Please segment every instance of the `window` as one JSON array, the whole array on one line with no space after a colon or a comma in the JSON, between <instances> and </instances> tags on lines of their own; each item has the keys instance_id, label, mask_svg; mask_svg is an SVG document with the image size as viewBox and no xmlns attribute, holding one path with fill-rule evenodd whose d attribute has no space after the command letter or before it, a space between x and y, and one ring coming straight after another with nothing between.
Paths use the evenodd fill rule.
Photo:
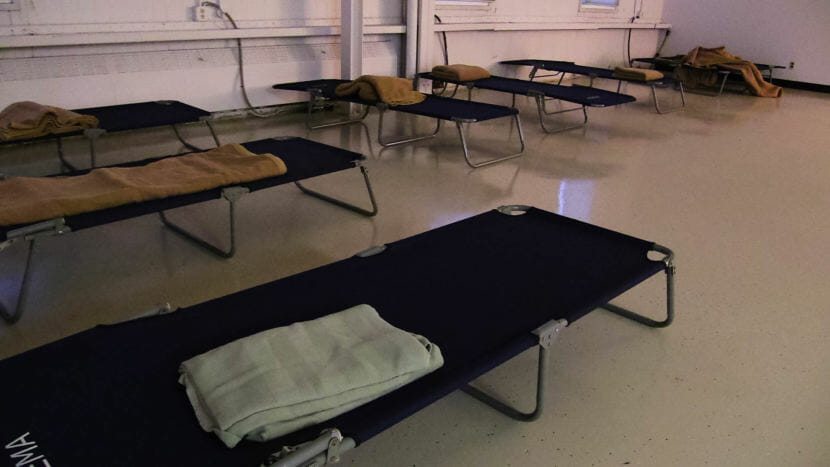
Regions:
<instances>
[{"instance_id":1,"label":"window","mask_svg":"<svg viewBox=\"0 0 830 467\"><path fill-rule=\"evenodd\" d=\"M619 0L580 0L580 10L609 10L616 9L619 4Z\"/></svg>"},{"instance_id":2,"label":"window","mask_svg":"<svg viewBox=\"0 0 830 467\"><path fill-rule=\"evenodd\" d=\"M474 7L489 6L494 0L436 0L435 5L438 6L451 6Z\"/></svg>"},{"instance_id":3,"label":"window","mask_svg":"<svg viewBox=\"0 0 830 467\"><path fill-rule=\"evenodd\" d=\"M20 1L18 0L0 0L0 11L3 10L20 10Z\"/></svg>"}]
</instances>

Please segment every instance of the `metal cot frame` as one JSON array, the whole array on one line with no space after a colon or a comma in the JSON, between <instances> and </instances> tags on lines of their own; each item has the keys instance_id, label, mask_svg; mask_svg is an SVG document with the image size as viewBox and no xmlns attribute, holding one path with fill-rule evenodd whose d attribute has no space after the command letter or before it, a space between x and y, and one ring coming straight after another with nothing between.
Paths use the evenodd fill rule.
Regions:
<instances>
[{"instance_id":1,"label":"metal cot frame","mask_svg":"<svg viewBox=\"0 0 830 467\"><path fill-rule=\"evenodd\" d=\"M28 225L9 231L6 235L6 240L0 243L0 252L19 242L26 242L27 248L18 282L14 287L16 297L8 307L0 303L0 317L8 324L15 324L23 314L22 304L25 299L31 260L35 249L35 242L43 238L58 236L69 233L73 230L67 223L67 219L62 217ZM214 244L188 229L169 220L164 210L157 210L163 225L172 231L218 257L227 259L234 256L236 249L236 220L235 211L236 203L252 190L244 186L229 186L221 190L220 198L227 202L229 229L227 235L226 248ZM371 209L366 209L308 188L297 181L293 182L303 193L370 218L378 213L378 207L367 170L361 160L355 160L353 165L360 170L369 198ZM288 137L276 139L292 139Z\"/></svg>"},{"instance_id":2,"label":"metal cot frame","mask_svg":"<svg viewBox=\"0 0 830 467\"><path fill-rule=\"evenodd\" d=\"M340 99L325 95L324 91L318 87L309 87L304 90L309 93L309 100L307 106L307 112L306 125L309 130L313 130L351 124L361 122L368 116L371 107L375 107L379 113L378 130L378 143L385 148L426 140L437 136L440 130L442 119L436 117L436 128L429 134L418 136L404 136L396 135L391 138L383 135L384 119L387 111L392 110L403 111L399 108L391 107L382 102L372 103L349 98ZM512 115L520 136L520 151L480 162L472 162L465 126L479 121L474 119L456 118L451 119L456 125L460 140L465 161L470 168L477 168L513 159L521 156L525 149L525 139L518 113ZM323 123L313 123L313 110L322 106L322 102L335 101L355 103L365 107L358 117L351 117Z\"/></svg>"},{"instance_id":3,"label":"metal cot frame","mask_svg":"<svg viewBox=\"0 0 830 467\"><path fill-rule=\"evenodd\" d=\"M3 144L19 144L46 141L54 139L56 144L56 153L61 165L61 170L74 171L80 169L66 159L63 148L63 138L74 136L81 134L87 138L89 150L90 168L97 167L97 158L96 145L98 140L102 135L112 132L146 128L157 126L164 126L169 124L147 126L145 125L114 130L108 130L104 128L94 128L86 129L81 132L74 132L66 134L54 134L36 138L8 141ZM211 122L210 112L176 101L167 101L163 100L144 103L128 104L108 106L88 109L95 111L111 111L115 109L123 109L124 114L128 115L135 111L133 107L150 104L154 105L157 111L162 110L169 105L181 105L193 110L193 113L203 114L194 120L184 120L174 123L169 123L177 139L188 149L194 151L203 151L204 149L195 146L184 139L181 135L177 126L179 124L203 122L208 129L217 147L221 145L220 141ZM85 109L75 109L74 112L85 113Z\"/></svg>"},{"instance_id":4,"label":"metal cot frame","mask_svg":"<svg viewBox=\"0 0 830 467\"><path fill-rule=\"evenodd\" d=\"M538 339L537 377L535 387L535 405L532 411L526 412L517 409L511 405L469 384L464 387L462 391L516 421L531 422L540 418L544 409L544 396L548 373L548 362L551 348L559 335L569 324L565 319L549 321L532 332ZM275 453L268 467L287 467L320 466L338 462L342 453L356 446L355 439L344 437L338 429L333 428L323 432L318 438L299 445L283 447L279 453ZM674 277L675 273L674 254L669 248L654 243L651 250L664 255L662 259L666 276L666 317L661 320L656 320L610 303L605 304L601 308L651 328L666 328L674 321ZM520 215L528 210L530 206L518 205L498 207L500 212L506 215ZM369 256L383 252L383 247L373 247L358 255Z\"/></svg>"},{"instance_id":5,"label":"metal cot frame","mask_svg":"<svg viewBox=\"0 0 830 467\"><path fill-rule=\"evenodd\" d=\"M544 408L544 393L548 376L548 362L552 347L560 333L569 325L566 319L553 319L531 331L538 351L536 388L535 393L535 407L529 412L522 411L470 385L462 383L461 389L473 397L512 418L519 421L530 422L536 420L542 415ZM279 451L271 453L263 464L272 467L299 467L320 466L339 462L341 454L357 446L357 439L346 436L337 428L327 428L311 440L294 446L283 446ZM659 261L666 276L666 313L665 318L658 320L636 313L610 303L605 304L600 307L626 318L652 328L662 328L670 325L674 318L674 281L675 269L673 251L663 246L651 242L649 250L664 255ZM523 205L500 206L497 210L502 215L510 216L524 215L533 208ZM375 246L356 255L363 258L383 254L386 246ZM170 312L169 306L156 311L157 315Z\"/></svg>"},{"instance_id":6,"label":"metal cot frame","mask_svg":"<svg viewBox=\"0 0 830 467\"><path fill-rule=\"evenodd\" d=\"M686 105L685 93L686 91L681 81L675 81L680 93L681 101L681 105L666 109L660 106L656 88L665 88L669 86L665 80L661 80L643 81L623 79L611 76L601 76L596 73L586 73L590 80L589 86L593 88L594 80L599 77L617 80L618 83L616 92L620 93L622 82L628 82L648 86L651 90L652 101L656 112L660 114L672 113L684 109ZM541 75L537 74L540 69L544 69L550 71L554 71L552 67L548 67L537 65L532 65L532 69L528 76L532 82L534 78L549 77L559 77L557 84L561 84L567 71L558 71L549 75ZM572 66L574 64L570 62L563 62ZM586 68L594 68L592 67L583 67Z\"/></svg>"},{"instance_id":7,"label":"metal cot frame","mask_svg":"<svg viewBox=\"0 0 830 467\"><path fill-rule=\"evenodd\" d=\"M588 123L587 104L581 104L577 107L548 112L546 104L548 100L564 100L556 98L548 98L544 93L534 90L529 90L525 95L534 99L536 104L541 128L546 133L553 134L583 127ZM583 117L581 122L554 128L548 128L545 123L545 115L554 115L572 112L582 110ZM472 90L477 87L476 82L472 81L460 82L450 82L457 85L449 97L454 97L458 90L458 86L464 86L467 90L467 100L471 102L472 96ZM419 78L431 79L432 80L449 82L444 79L437 78L433 78L429 72L418 74ZM512 96L511 108L515 108L516 104L516 92L509 92ZM590 107L606 107L602 105L594 105ZM496 90L500 92L507 92L509 91Z\"/></svg>"},{"instance_id":8,"label":"metal cot frame","mask_svg":"<svg viewBox=\"0 0 830 467\"><path fill-rule=\"evenodd\" d=\"M660 64L666 67L672 68L672 72L676 77L677 71L680 67L689 66L682 63L683 56L667 57L643 58L635 58L630 61L637 62L649 64L653 66ZM712 70L717 72L720 76L720 84L716 86L718 91L709 91L697 89L686 89L690 93L704 95L712 97L720 97L725 89L726 84L730 76L739 74L737 71L717 68ZM766 77L772 84L774 79L773 75L775 69L786 69L786 67L781 65L772 65L755 63L761 73L768 72ZM682 86L682 80L677 82Z\"/></svg>"}]
</instances>

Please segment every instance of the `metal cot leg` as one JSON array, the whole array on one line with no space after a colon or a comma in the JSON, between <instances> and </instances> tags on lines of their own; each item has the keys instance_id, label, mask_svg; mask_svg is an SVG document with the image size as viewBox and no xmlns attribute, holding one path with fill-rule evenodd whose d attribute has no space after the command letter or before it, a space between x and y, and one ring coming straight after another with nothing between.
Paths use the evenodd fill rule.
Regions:
<instances>
[{"instance_id":1,"label":"metal cot leg","mask_svg":"<svg viewBox=\"0 0 830 467\"><path fill-rule=\"evenodd\" d=\"M176 124L171 124L173 131L177 138L184 146L192 151L205 151L205 149L200 148L188 142L182 137L177 128ZM222 146L213 127L209 120L205 118L201 121L203 121L207 127L217 147Z\"/></svg>"},{"instance_id":2,"label":"metal cot leg","mask_svg":"<svg viewBox=\"0 0 830 467\"><path fill-rule=\"evenodd\" d=\"M682 82L678 81L681 100L681 105L670 109L661 109L659 105L658 98L656 92L656 84L652 83L650 87L651 87L653 102L655 109L658 114L662 114L671 113L685 108L686 104L684 88Z\"/></svg>"},{"instance_id":3,"label":"metal cot leg","mask_svg":"<svg viewBox=\"0 0 830 467\"><path fill-rule=\"evenodd\" d=\"M90 154L90 168L95 168L97 163L96 158L96 142L98 138L102 135L106 133L106 130L97 128L92 128L84 130L84 135L88 138L89 142Z\"/></svg>"},{"instance_id":4,"label":"metal cot leg","mask_svg":"<svg viewBox=\"0 0 830 467\"><path fill-rule=\"evenodd\" d=\"M309 130L313 130L318 129L349 124L359 122L365 119L369 112L369 106L364 105L364 111L358 118L347 118L327 123L317 124L316 125L312 123L312 114L316 103L326 101L319 89L309 89L309 99L307 109L307 114L306 125Z\"/></svg>"},{"instance_id":5,"label":"metal cot leg","mask_svg":"<svg viewBox=\"0 0 830 467\"><path fill-rule=\"evenodd\" d=\"M35 242L39 237L60 235L71 231L62 217L20 228L7 233L7 239L0 244L0 251L18 242L23 241L27 242L27 250L22 271L18 276L20 278L18 284L12 288L16 296L13 302L7 307L0 304L0 317L9 324L14 324L19 320L23 313L22 305L25 300L25 294L28 282L31 259L33 255Z\"/></svg>"},{"instance_id":6,"label":"metal cot leg","mask_svg":"<svg viewBox=\"0 0 830 467\"><path fill-rule=\"evenodd\" d=\"M555 341L560 331L567 326L567 320L558 320L547 323L533 332L539 337L539 345L535 408L530 412L522 412L472 386L468 385L461 390L508 416L518 421L534 421L540 417L544 408L544 396L547 377L548 356L549 348Z\"/></svg>"},{"instance_id":7,"label":"metal cot leg","mask_svg":"<svg viewBox=\"0 0 830 467\"><path fill-rule=\"evenodd\" d=\"M466 135L463 124L466 123L472 123L474 122L458 119L454 120L457 126L458 132L461 140L463 153L467 164L472 168L476 168L516 158L522 155L525 149L525 140L518 113L513 115L519 132L521 148L519 152L505 156L492 159L477 163L473 163L470 158Z\"/></svg>"},{"instance_id":8,"label":"metal cot leg","mask_svg":"<svg viewBox=\"0 0 830 467\"><path fill-rule=\"evenodd\" d=\"M721 81L721 83L717 96L721 96L725 87L728 77L730 73L726 72L725 72Z\"/></svg>"},{"instance_id":9,"label":"metal cot leg","mask_svg":"<svg viewBox=\"0 0 830 467\"><path fill-rule=\"evenodd\" d=\"M221 146L221 143L209 119L205 117L204 121L209 130L210 133L217 147Z\"/></svg>"},{"instance_id":10,"label":"metal cot leg","mask_svg":"<svg viewBox=\"0 0 830 467\"><path fill-rule=\"evenodd\" d=\"M204 149L198 147L188 142L183 138L179 132L177 126L174 124L170 124L171 127L175 135L180 142L188 149L192 151L202 152Z\"/></svg>"},{"instance_id":11,"label":"metal cot leg","mask_svg":"<svg viewBox=\"0 0 830 467\"><path fill-rule=\"evenodd\" d=\"M545 108L545 101L544 96L537 94L532 95L536 100L540 124L543 130L547 133L555 133L578 128L585 126L588 120L586 105L576 108L563 110L555 112L547 112ZM577 124L555 129L548 129L545 125L544 121L545 119L545 115L552 115L576 111L582 110L584 118L582 123Z\"/></svg>"},{"instance_id":12,"label":"metal cot leg","mask_svg":"<svg viewBox=\"0 0 830 467\"><path fill-rule=\"evenodd\" d=\"M378 142L383 147L390 147L408 143L420 141L432 138L436 136L440 130L441 123L441 119L436 119L437 124L435 129L432 133L423 136L407 137L399 137L398 139L388 140L384 140L383 135L383 124L386 111L386 105L379 102L378 107L379 112L378 133Z\"/></svg>"},{"instance_id":13,"label":"metal cot leg","mask_svg":"<svg viewBox=\"0 0 830 467\"><path fill-rule=\"evenodd\" d=\"M7 307L0 303L0 316L7 324L14 324L19 320L22 315L23 311L22 305L24 301L29 274L29 265L33 255L35 239L31 239L27 241L27 252L19 282L12 290L17 292L11 296L16 296L16 299L9 303L9 306Z\"/></svg>"},{"instance_id":14,"label":"metal cot leg","mask_svg":"<svg viewBox=\"0 0 830 467\"><path fill-rule=\"evenodd\" d=\"M235 252L235 204L243 195L248 193L249 189L242 187L231 187L222 190L222 197L228 202L229 208L229 243L230 245L228 249L222 249L194 234L169 220L163 211L159 212L160 218L164 225L173 231L212 253L223 258L229 258L233 256Z\"/></svg>"},{"instance_id":15,"label":"metal cot leg","mask_svg":"<svg viewBox=\"0 0 830 467\"><path fill-rule=\"evenodd\" d=\"M371 217L377 214L378 208L366 167L359 163L356 164L360 168L371 203L372 209L368 210L330 196L318 192L305 187L298 180L293 183L304 193L311 196L336 205L360 214Z\"/></svg>"},{"instance_id":16,"label":"metal cot leg","mask_svg":"<svg viewBox=\"0 0 830 467\"><path fill-rule=\"evenodd\" d=\"M63 150L62 144L62 140L59 135L56 139L57 153L59 160L61 164L61 172L65 169L69 171L76 171L77 168L66 160Z\"/></svg>"},{"instance_id":17,"label":"metal cot leg","mask_svg":"<svg viewBox=\"0 0 830 467\"><path fill-rule=\"evenodd\" d=\"M600 307L619 315L650 327L659 328L670 326L674 319L674 281L675 267L673 261L674 254L671 250L658 244L654 244L652 250L662 253L666 256L662 259L666 276L666 281L667 297L666 308L667 314L665 319L661 321L657 321L639 314L609 303Z\"/></svg>"}]
</instances>

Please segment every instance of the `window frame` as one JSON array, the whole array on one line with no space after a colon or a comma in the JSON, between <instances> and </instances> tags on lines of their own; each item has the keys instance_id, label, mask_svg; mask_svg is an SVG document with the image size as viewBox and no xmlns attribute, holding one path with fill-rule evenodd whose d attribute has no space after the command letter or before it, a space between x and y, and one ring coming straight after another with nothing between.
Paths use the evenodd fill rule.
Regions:
<instances>
[{"instance_id":1,"label":"window frame","mask_svg":"<svg viewBox=\"0 0 830 467\"><path fill-rule=\"evenodd\" d=\"M620 0L579 0L579 13L615 13L619 8L620 4ZM606 3L612 1L616 2L613 5Z\"/></svg>"}]
</instances>

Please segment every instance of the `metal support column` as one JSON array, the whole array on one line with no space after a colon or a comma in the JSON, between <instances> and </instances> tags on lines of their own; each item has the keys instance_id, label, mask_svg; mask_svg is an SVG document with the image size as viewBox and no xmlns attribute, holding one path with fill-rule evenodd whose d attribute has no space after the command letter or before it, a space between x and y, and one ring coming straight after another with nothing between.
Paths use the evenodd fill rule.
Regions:
<instances>
[{"instance_id":1,"label":"metal support column","mask_svg":"<svg viewBox=\"0 0 830 467\"><path fill-rule=\"evenodd\" d=\"M404 76L411 79L416 77L417 71L418 37L418 18L419 0L405 0L406 8L405 61Z\"/></svg>"},{"instance_id":2,"label":"metal support column","mask_svg":"<svg viewBox=\"0 0 830 467\"><path fill-rule=\"evenodd\" d=\"M362 54L363 30L363 0L341 0L341 79L349 80L353 80L362 75L362 63L363 59ZM352 104L346 104L347 112L347 116L357 112L357 107Z\"/></svg>"}]
</instances>

